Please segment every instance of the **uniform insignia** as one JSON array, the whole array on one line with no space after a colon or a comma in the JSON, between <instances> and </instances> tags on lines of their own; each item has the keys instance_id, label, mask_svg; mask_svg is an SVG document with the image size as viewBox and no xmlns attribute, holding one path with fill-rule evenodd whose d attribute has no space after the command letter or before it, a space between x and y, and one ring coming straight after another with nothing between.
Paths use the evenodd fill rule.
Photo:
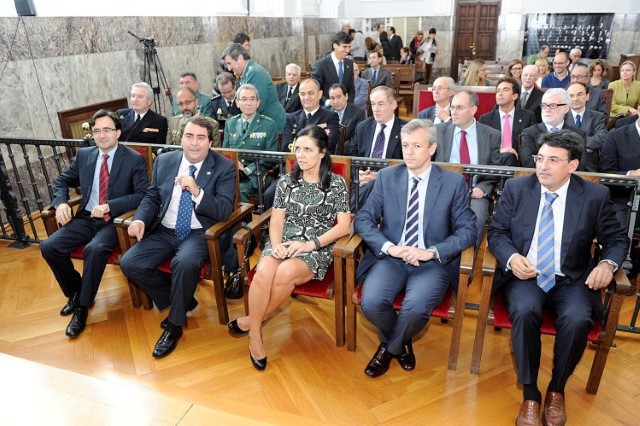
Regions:
<instances>
[{"instance_id":1,"label":"uniform insignia","mask_svg":"<svg viewBox=\"0 0 640 426\"><path fill-rule=\"evenodd\" d=\"M157 128L147 128L143 129L143 132L149 132L158 133L159 131L159 129Z\"/></svg>"}]
</instances>

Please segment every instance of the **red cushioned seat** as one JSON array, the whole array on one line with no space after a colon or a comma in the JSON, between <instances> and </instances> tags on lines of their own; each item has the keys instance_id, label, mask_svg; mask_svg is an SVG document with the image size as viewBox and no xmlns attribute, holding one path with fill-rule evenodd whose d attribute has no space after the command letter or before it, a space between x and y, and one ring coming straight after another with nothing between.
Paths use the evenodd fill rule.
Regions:
<instances>
[{"instance_id":1,"label":"red cushioned seat","mask_svg":"<svg viewBox=\"0 0 640 426\"><path fill-rule=\"evenodd\" d=\"M448 319L449 317L449 310L451 306L451 300L452 290L450 286L443 299L440 304L436 307L432 313L433 317ZM398 294L394 300L393 307L396 310L400 310L402 302L405 294L403 290L402 292ZM359 305L362 297L362 285L360 282L356 290L356 293L353 298L353 302Z\"/></svg>"},{"instance_id":2,"label":"red cushioned seat","mask_svg":"<svg viewBox=\"0 0 640 426\"><path fill-rule=\"evenodd\" d=\"M107 263L110 264L118 264L122 253L120 247L116 246L112 251L108 258ZM74 249L71 253L71 258L78 259L83 259L83 252L86 244L81 244Z\"/></svg>"},{"instance_id":3,"label":"red cushioned seat","mask_svg":"<svg viewBox=\"0 0 640 426\"><path fill-rule=\"evenodd\" d=\"M311 280L304 284L296 286L292 294L295 295L300 295L319 298L330 299L334 297L334 267L331 265L323 280ZM248 278L249 284L250 286L256 271L255 267L249 271Z\"/></svg>"}]
</instances>

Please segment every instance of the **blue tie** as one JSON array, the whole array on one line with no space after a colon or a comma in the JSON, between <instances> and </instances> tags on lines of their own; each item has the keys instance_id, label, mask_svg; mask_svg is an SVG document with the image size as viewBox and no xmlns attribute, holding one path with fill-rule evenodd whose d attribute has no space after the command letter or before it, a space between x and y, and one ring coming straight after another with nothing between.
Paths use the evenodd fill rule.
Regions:
<instances>
[{"instance_id":1,"label":"blue tie","mask_svg":"<svg viewBox=\"0 0 640 426\"><path fill-rule=\"evenodd\" d=\"M419 228L418 224L419 214L419 207L418 184L421 178L413 177L413 185L411 191L407 208L404 245L408 247L418 247L418 232Z\"/></svg>"},{"instance_id":2,"label":"blue tie","mask_svg":"<svg viewBox=\"0 0 640 426\"><path fill-rule=\"evenodd\" d=\"M578 130L581 126L581 118L580 114L577 114L576 117L576 121L575 119L576 124L576 128L578 128Z\"/></svg>"},{"instance_id":3,"label":"blue tie","mask_svg":"<svg viewBox=\"0 0 640 426\"><path fill-rule=\"evenodd\" d=\"M184 189L181 194L175 228L175 232L178 239L182 241L189 235L191 228L191 220L193 208L193 204L190 192L186 189ZM189 165L189 174L191 177L195 177L196 167L193 165Z\"/></svg>"},{"instance_id":4,"label":"blue tie","mask_svg":"<svg viewBox=\"0 0 640 426\"><path fill-rule=\"evenodd\" d=\"M374 70L372 80L371 82L372 84L376 82L377 80L377 72L378 71Z\"/></svg>"},{"instance_id":5,"label":"blue tie","mask_svg":"<svg viewBox=\"0 0 640 426\"><path fill-rule=\"evenodd\" d=\"M343 62L341 61L339 61L338 75L339 79L339 83L343 83L344 72L343 71Z\"/></svg>"},{"instance_id":6,"label":"blue tie","mask_svg":"<svg viewBox=\"0 0 640 426\"><path fill-rule=\"evenodd\" d=\"M380 130L376 138L371 156L371 158L383 158L385 138L384 131L386 127L386 124L380 124Z\"/></svg>"},{"instance_id":7,"label":"blue tie","mask_svg":"<svg viewBox=\"0 0 640 426\"><path fill-rule=\"evenodd\" d=\"M537 268L539 272L537 279L537 284L545 293L555 286L555 265L554 242L554 222L552 204L559 195L547 192L545 194L545 203L541 214L538 232L537 261Z\"/></svg>"},{"instance_id":8,"label":"blue tie","mask_svg":"<svg viewBox=\"0 0 640 426\"><path fill-rule=\"evenodd\" d=\"M550 129L552 133L558 132L560 130L556 127L553 127Z\"/></svg>"}]
</instances>

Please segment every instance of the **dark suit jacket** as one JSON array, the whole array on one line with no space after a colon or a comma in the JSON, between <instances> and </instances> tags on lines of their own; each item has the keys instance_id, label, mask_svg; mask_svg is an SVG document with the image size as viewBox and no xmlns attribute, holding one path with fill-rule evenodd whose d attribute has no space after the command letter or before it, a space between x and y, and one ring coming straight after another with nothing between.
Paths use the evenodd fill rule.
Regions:
<instances>
[{"instance_id":1,"label":"dark suit jacket","mask_svg":"<svg viewBox=\"0 0 640 426\"><path fill-rule=\"evenodd\" d=\"M534 112L536 120L538 123L542 122L541 117L541 110L540 106L544 92L537 88L533 87L530 93L524 108L530 111Z\"/></svg>"},{"instance_id":2,"label":"dark suit jacket","mask_svg":"<svg viewBox=\"0 0 640 426\"><path fill-rule=\"evenodd\" d=\"M365 71L361 73L361 78L369 82L370 88L372 89L379 86L385 86L393 88L393 79L390 71L381 65L378 71L376 76L376 80L372 82L373 76L373 69L368 67Z\"/></svg>"},{"instance_id":3,"label":"dark suit jacket","mask_svg":"<svg viewBox=\"0 0 640 426\"><path fill-rule=\"evenodd\" d=\"M227 120L232 117L241 113L241 112L236 103L236 99L234 99L230 109L224 97L219 95L213 97L211 101L212 109L212 117L218 122L220 130L224 130L225 126Z\"/></svg>"},{"instance_id":4,"label":"dark suit jacket","mask_svg":"<svg viewBox=\"0 0 640 426\"><path fill-rule=\"evenodd\" d=\"M602 185L592 183L571 175L567 196L560 257L561 271L572 282L583 282L594 266L592 259L591 250L594 238L604 247L600 259L609 259L621 266L625 257L628 245L628 239L622 226L616 217L610 202L609 190ZM535 175L507 180L495 214L488 230L488 246L495 256L501 268L496 273L494 284L496 288L513 278L512 271L505 269L510 256L516 253L526 256L530 247L535 229L541 196L540 183ZM594 305L601 307L600 292L592 292Z\"/></svg>"},{"instance_id":5,"label":"dark suit jacket","mask_svg":"<svg viewBox=\"0 0 640 426\"><path fill-rule=\"evenodd\" d=\"M220 154L211 150L203 163L197 177L196 182L204 192L204 196L195 211L195 215L205 230L217 222L226 220L233 209L236 190L235 178L236 169L233 163ZM152 181L134 216L134 220L142 220L145 224L145 233L152 232L165 216L171 200L173 189L183 154L181 150L160 154L155 161Z\"/></svg>"},{"instance_id":6,"label":"dark suit jacket","mask_svg":"<svg viewBox=\"0 0 640 426\"><path fill-rule=\"evenodd\" d=\"M435 246L439 255L439 262L448 273L451 285L457 289L460 259L460 253L467 247L474 243L476 236L475 214L469 207L467 185L462 175L445 170L432 163L424 206L423 236L426 247ZM356 275L359 281L377 259L386 256L380 250L387 241L397 245L402 238L406 217L408 186L408 172L405 164L381 169L377 177L372 191L363 207L358 211L354 223L356 231L367 244L368 249L359 264Z\"/></svg>"},{"instance_id":7,"label":"dark suit jacket","mask_svg":"<svg viewBox=\"0 0 640 426\"><path fill-rule=\"evenodd\" d=\"M132 108L117 110L116 113L122 121L122 132L119 141L132 141L146 143L165 144L168 130L168 123L165 117L156 113L152 110L148 110L139 123L135 124L136 114Z\"/></svg>"},{"instance_id":8,"label":"dark suit jacket","mask_svg":"<svg viewBox=\"0 0 640 426\"><path fill-rule=\"evenodd\" d=\"M615 129L626 126L630 124L634 123L638 120L638 116L636 115L632 115L634 116L630 116L621 118L617 118L615 122Z\"/></svg>"},{"instance_id":9,"label":"dark suit jacket","mask_svg":"<svg viewBox=\"0 0 640 426\"><path fill-rule=\"evenodd\" d=\"M640 137L636 128L635 121L633 123L624 127L615 130L608 133L607 141L602 149L600 163L600 171L604 173L626 174L627 172L640 168Z\"/></svg>"},{"instance_id":10,"label":"dark suit jacket","mask_svg":"<svg viewBox=\"0 0 640 426\"><path fill-rule=\"evenodd\" d=\"M282 140L281 151L286 152L291 152L291 145L296 137L298 132L308 125L314 124L325 129L329 138L329 149L331 153L335 153L339 137L339 120L338 116L335 112L321 107L316 111L312 117L308 120L306 116L307 113L303 110L293 113L287 114L284 130L282 134Z\"/></svg>"},{"instance_id":11,"label":"dark suit jacket","mask_svg":"<svg viewBox=\"0 0 640 426\"><path fill-rule=\"evenodd\" d=\"M311 74L311 77L317 80L323 93L321 104L323 106L328 98L331 85L339 82L337 71L330 53L314 63ZM348 95L348 102L352 104L355 97L355 91L353 65L353 61L347 58L343 60L344 76L343 74L343 84L347 90Z\"/></svg>"},{"instance_id":12,"label":"dark suit jacket","mask_svg":"<svg viewBox=\"0 0 640 426\"><path fill-rule=\"evenodd\" d=\"M540 135L548 133L546 125L543 123L539 123L526 129L522 133L522 139L519 151L518 149L519 159L522 167L526 167L535 168L535 163L533 160L532 156L537 154L539 148L538 143L538 139ZM584 170L596 172L597 170L597 161L592 154L587 153L585 148L585 151L580 163L578 170L584 171ZM565 122L563 129L574 131L580 135L585 143L584 147L586 148L586 133L583 131L570 126Z\"/></svg>"},{"instance_id":13,"label":"dark suit jacket","mask_svg":"<svg viewBox=\"0 0 640 426\"><path fill-rule=\"evenodd\" d=\"M581 116L581 125L579 129L586 133L586 147L591 150L600 151L607 139L608 133L606 129L606 124L607 118L605 114L597 111L590 110L587 108ZM565 115L565 122L572 127L576 127L573 115L571 111Z\"/></svg>"},{"instance_id":14,"label":"dark suit jacket","mask_svg":"<svg viewBox=\"0 0 640 426\"><path fill-rule=\"evenodd\" d=\"M396 34L388 41L390 50L389 55L387 59L400 61L401 56L401 50L403 46L403 42L401 37Z\"/></svg>"},{"instance_id":15,"label":"dark suit jacket","mask_svg":"<svg viewBox=\"0 0 640 426\"><path fill-rule=\"evenodd\" d=\"M426 108L419 112L418 117L420 119L427 119L433 121L435 118L435 110L436 106L434 104L433 106Z\"/></svg>"},{"instance_id":16,"label":"dark suit jacket","mask_svg":"<svg viewBox=\"0 0 640 426\"><path fill-rule=\"evenodd\" d=\"M589 110L601 112L603 114L607 115L607 111L604 96L603 90L596 88L591 87L589 94L589 99L586 105L586 109Z\"/></svg>"},{"instance_id":17,"label":"dark suit jacket","mask_svg":"<svg viewBox=\"0 0 640 426\"><path fill-rule=\"evenodd\" d=\"M292 94L287 103L286 100L287 95L289 88L288 84L286 81L277 84L276 88L278 95L279 101L283 106L286 113L290 113L298 111L302 109L302 107L299 96L299 84L296 85Z\"/></svg>"},{"instance_id":18,"label":"dark suit jacket","mask_svg":"<svg viewBox=\"0 0 640 426\"><path fill-rule=\"evenodd\" d=\"M516 106L513 119L512 134L512 147L517 150L518 144L518 140L523 130L535 124L535 114L531 111ZM501 132L501 121L498 105L491 111L480 116L480 123L484 124L500 132Z\"/></svg>"},{"instance_id":19,"label":"dark suit jacket","mask_svg":"<svg viewBox=\"0 0 640 426\"><path fill-rule=\"evenodd\" d=\"M478 149L478 164L483 165L500 165L500 154L501 136L500 132L492 128L481 123L476 122L476 126ZM438 145L435 155L435 161L440 162L449 162L450 156L452 151L455 126L451 121L443 123L436 124ZM492 193L495 182L489 179L481 179L476 186L488 194Z\"/></svg>"},{"instance_id":20,"label":"dark suit jacket","mask_svg":"<svg viewBox=\"0 0 640 426\"><path fill-rule=\"evenodd\" d=\"M375 135L376 123L375 118L370 118L358 124L350 143L347 147L346 151L348 156L365 157L370 156ZM400 130L407 122L396 117L390 133L389 141L386 152L384 153L383 158L392 159L402 159L402 150L400 138Z\"/></svg>"},{"instance_id":21,"label":"dark suit jacket","mask_svg":"<svg viewBox=\"0 0 640 426\"><path fill-rule=\"evenodd\" d=\"M345 147L348 147L351 139L355 132L356 127L358 124L366 119L366 115L363 109L352 104L347 104L344 111L342 120L341 124L347 128L347 131L345 139Z\"/></svg>"},{"instance_id":22,"label":"dark suit jacket","mask_svg":"<svg viewBox=\"0 0 640 426\"><path fill-rule=\"evenodd\" d=\"M112 219L137 207L142 199L149 184L147 176L146 166L144 157L135 151L121 144L120 144L115 152L109 177L107 200L110 210L110 215ZM54 197L51 204L54 208L63 203L67 203L69 199L69 188L74 188L80 186L82 200L76 214L82 212L88 204L94 180L95 169L98 156L100 152L97 147L90 147L80 149L71 165L52 182Z\"/></svg>"}]
</instances>

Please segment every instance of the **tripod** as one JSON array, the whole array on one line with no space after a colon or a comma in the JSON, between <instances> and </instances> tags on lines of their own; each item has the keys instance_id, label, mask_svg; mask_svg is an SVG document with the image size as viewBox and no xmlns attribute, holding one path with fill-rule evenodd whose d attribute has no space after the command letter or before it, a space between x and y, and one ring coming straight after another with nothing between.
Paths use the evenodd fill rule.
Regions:
<instances>
[{"instance_id":1,"label":"tripod","mask_svg":"<svg viewBox=\"0 0 640 426\"><path fill-rule=\"evenodd\" d=\"M160 90L161 86L165 95L169 98L170 104L174 104L169 84L168 83L161 63L157 53L155 40L152 38L139 37L130 31L127 32L144 45L144 57L143 80L149 84L153 90L156 108L156 112L163 115L163 104L161 101ZM152 68L156 72L152 73Z\"/></svg>"}]
</instances>

